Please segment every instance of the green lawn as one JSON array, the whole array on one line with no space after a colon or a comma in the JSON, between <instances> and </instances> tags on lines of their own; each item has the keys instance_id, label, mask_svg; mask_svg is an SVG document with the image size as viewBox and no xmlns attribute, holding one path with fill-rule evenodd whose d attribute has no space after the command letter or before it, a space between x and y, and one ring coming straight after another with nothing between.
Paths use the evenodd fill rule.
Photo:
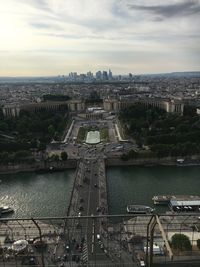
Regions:
<instances>
[{"instance_id":1,"label":"green lawn","mask_svg":"<svg viewBox=\"0 0 200 267\"><path fill-rule=\"evenodd\" d=\"M101 130L100 128L100 133L101 141L106 142L110 141L109 140L109 133L108 128L102 128Z\"/></svg>"},{"instance_id":2,"label":"green lawn","mask_svg":"<svg viewBox=\"0 0 200 267\"><path fill-rule=\"evenodd\" d=\"M89 130L85 127L80 127L78 132L77 141L79 143L81 143L85 141L87 132Z\"/></svg>"}]
</instances>

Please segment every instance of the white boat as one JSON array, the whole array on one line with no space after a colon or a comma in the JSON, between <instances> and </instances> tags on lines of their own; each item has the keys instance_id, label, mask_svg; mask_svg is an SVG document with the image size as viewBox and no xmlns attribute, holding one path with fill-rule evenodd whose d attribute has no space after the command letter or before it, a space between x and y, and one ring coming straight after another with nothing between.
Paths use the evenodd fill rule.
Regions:
<instances>
[{"instance_id":1,"label":"white boat","mask_svg":"<svg viewBox=\"0 0 200 267\"><path fill-rule=\"evenodd\" d=\"M6 206L2 206L1 208L0 206L0 215L2 214L11 213L15 211L10 207Z\"/></svg>"},{"instance_id":2,"label":"white boat","mask_svg":"<svg viewBox=\"0 0 200 267\"><path fill-rule=\"evenodd\" d=\"M140 205L128 205L127 207L127 211L128 213L139 214L148 214L153 212L154 210L154 209L148 206Z\"/></svg>"}]
</instances>

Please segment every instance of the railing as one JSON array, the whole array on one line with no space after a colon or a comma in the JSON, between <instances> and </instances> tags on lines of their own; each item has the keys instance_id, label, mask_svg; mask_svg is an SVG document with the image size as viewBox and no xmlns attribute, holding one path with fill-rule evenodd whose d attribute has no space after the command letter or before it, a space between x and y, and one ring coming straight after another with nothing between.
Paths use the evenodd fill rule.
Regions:
<instances>
[{"instance_id":1,"label":"railing","mask_svg":"<svg viewBox=\"0 0 200 267\"><path fill-rule=\"evenodd\" d=\"M146 266L180 266L184 263L193 264L190 266L200 266L200 251L198 247L200 236L200 222L198 213L178 213L180 214L140 215L114 215L96 216L36 218L23 218L19 219L13 218L0 218L0 266L7 267L14 266L39 266L43 267L50 266L142 266L143 263ZM176 245L171 241L174 234L182 234L188 237L189 243L184 246L183 241ZM27 240L27 246L16 246L18 240Z\"/></svg>"}]
</instances>

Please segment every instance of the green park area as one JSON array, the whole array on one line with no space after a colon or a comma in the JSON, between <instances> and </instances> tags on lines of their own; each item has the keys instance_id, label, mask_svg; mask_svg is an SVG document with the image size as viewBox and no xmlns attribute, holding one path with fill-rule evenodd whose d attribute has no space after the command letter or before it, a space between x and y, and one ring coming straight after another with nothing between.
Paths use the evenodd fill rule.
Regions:
<instances>
[{"instance_id":1,"label":"green park area","mask_svg":"<svg viewBox=\"0 0 200 267\"><path fill-rule=\"evenodd\" d=\"M87 133L89 129L85 127L80 127L78 133L77 137L77 141L78 143L82 143L85 142Z\"/></svg>"},{"instance_id":2,"label":"green park area","mask_svg":"<svg viewBox=\"0 0 200 267\"><path fill-rule=\"evenodd\" d=\"M106 128L102 128L100 129L100 133L101 141L104 142L109 142L109 133L108 128L104 127Z\"/></svg>"},{"instance_id":3,"label":"green park area","mask_svg":"<svg viewBox=\"0 0 200 267\"><path fill-rule=\"evenodd\" d=\"M68 121L68 113L62 110L56 111L41 110L40 112L21 111L19 117L4 117L2 113L0 113L0 161L3 163L12 163L28 161L32 162L32 151L42 151L46 149L46 145L53 140L61 140Z\"/></svg>"},{"instance_id":4,"label":"green park area","mask_svg":"<svg viewBox=\"0 0 200 267\"><path fill-rule=\"evenodd\" d=\"M200 116L196 114L195 108L189 106L185 106L183 115L172 113L168 113L162 109L154 108L149 106L147 107L142 104L136 104L122 111L119 116L121 122L127 135L135 140L140 149L147 148L146 156L160 157L175 156L200 155ZM140 154L145 152L140 152L130 151L129 154L123 155L123 158L127 160L130 158L136 158L141 156Z\"/></svg>"}]
</instances>

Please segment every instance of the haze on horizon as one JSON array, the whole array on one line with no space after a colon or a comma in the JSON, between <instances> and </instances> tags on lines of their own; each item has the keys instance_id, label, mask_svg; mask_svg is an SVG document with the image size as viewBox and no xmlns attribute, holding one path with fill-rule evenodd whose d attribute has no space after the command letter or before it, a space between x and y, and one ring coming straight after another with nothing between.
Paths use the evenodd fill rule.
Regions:
<instances>
[{"instance_id":1,"label":"haze on horizon","mask_svg":"<svg viewBox=\"0 0 200 267\"><path fill-rule=\"evenodd\" d=\"M170 0L166 1L158 0L41 0L7 0L0 4L0 34L1 38L0 47L0 76L38 76L66 74L72 71L82 72L102 70L110 68L114 74L125 73L155 73L179 71L200 71L200 0Z\"/></svg>"}]
</instances>

